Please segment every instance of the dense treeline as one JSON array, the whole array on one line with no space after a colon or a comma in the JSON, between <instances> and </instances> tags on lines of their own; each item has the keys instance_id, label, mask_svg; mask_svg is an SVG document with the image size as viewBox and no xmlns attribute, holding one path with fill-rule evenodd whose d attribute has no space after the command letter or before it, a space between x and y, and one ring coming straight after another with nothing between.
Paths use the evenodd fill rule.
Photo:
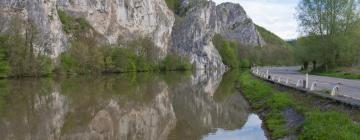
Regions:
<instances>
[{"instance_id":1,"label":"dense treeline","mask_svg":"<svg viewBox=\"0 0 360 140\"><path fill-rule=\"evenodd\" d=\"M267 43L265 46L248 46L240 44L237 41L227 40L220 36L222 35L215 35L213 39L213 43L218 50L223 60L224 64L232 68L247 68L254 64L257 65L287 65L293 63L293 59L291 49L289 45L281 39L275 35L263 28L262 27L259 31L264 38ZM273 38L278 39L274 41Z\"/></svg>"},{"instance_id":2,"label":"dense treeline","mask_svg":"<svg viewBox=\"0 0 360 140\"><path fill-rule=\"evenodd\" d=\"M296 41L294 50L297 61L303 64L303 69L306 70L325 71L329 71L338 67L350 67L359 63L360 49L360 43L358 40L360 37L360 19L358 13L358 0L338 0L334 1L324 0L302 0L298 7L298 18L300 25L305 37L300 38ZM309 68L310 63L313 67Z\"/></svg>"},{"instance_id":3,"label":"dense treeline","mask_svg":"<svg viewBox=\"0 0 360 140\"><path fill-rule=\"evenodd\" d=\"M186 70L190 70L192 66L186 58L183 58L174 54L168 54L164 59L160 59L158 52L159 52L149 39L138 39L127 44L125 48L124 46L120 47L115 45L110 46L110 45L98 47L94 47L83 42L73 42L69 49L65 52L61 54L60 58L61 62L59 70L60 72L64 72L70 74L79 74L94 73L109 72L113 73L124 72L138 72L161 71Z\"/></svg>"}]
</instances>

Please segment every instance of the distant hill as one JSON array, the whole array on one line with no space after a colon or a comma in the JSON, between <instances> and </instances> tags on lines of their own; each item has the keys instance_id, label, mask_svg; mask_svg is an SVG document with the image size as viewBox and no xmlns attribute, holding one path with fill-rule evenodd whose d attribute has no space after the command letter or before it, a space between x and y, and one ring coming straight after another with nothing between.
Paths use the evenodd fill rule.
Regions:
<instances>
[{"instance_id":1,"label":"distant hill","mask_svg":"<svg viewBox=\"0 0 360 140\"><path fill-rule=\"evenodd\" d=\"M286 47L290 46L289 45L289 44L281 38L270 31L266 29L265 28L258 25L256 25L256 27L258 31L267 44L270 45Z\"/></svg>"}]
</instances>

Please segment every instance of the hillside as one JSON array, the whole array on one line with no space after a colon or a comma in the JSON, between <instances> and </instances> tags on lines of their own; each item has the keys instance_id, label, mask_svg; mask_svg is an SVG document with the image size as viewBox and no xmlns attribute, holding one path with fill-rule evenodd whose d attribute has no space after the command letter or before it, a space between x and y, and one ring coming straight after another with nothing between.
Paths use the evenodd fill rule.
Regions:
<instances>
[{"instance_id":1,"label":"hillside","mask_svg":"<svg viewBox=\"0 0 360 140\"><path fill-rule=\"evenodd\" d=\"M255 24L256 28L260 34L267 44L278 46L288 47L289 45L288 43L275 34L268 30L263 27L259 26L260 25L256 25Z\"/></svg>"}]
</instances>

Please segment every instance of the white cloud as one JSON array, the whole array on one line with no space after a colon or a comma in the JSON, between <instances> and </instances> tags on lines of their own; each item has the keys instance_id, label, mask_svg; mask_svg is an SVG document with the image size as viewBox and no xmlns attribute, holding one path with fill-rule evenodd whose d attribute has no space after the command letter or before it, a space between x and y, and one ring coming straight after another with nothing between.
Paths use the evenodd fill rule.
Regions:
<instances>
[{"instance_id":1,"label":"white cloud","mask_svg":"<svg viewBox=\"0 0 360 140\"><path fill-rule=\"evenodd\" d=\"M284 39L293 39L298 37L299 33L297 32L298 28L298 24L296 18L296 7L299 1L300 0L212 0L218 4L225 2L239 3L243 6L247 13L249 17L251 17L255 23L266 28L279 36Z\"/></svg>"}]
</instances>

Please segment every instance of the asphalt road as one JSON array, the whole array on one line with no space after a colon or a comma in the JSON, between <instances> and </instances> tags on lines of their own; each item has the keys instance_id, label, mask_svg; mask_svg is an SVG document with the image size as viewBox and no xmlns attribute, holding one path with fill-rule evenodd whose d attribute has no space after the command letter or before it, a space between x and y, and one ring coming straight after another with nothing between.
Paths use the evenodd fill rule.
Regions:
<instances>
[{"instance_id":1,"label":"asphalt road","mask_svg":"<svg viewBox=\"0 0 360 140\"><path fill-rule=\"evenodd\" d=\"M321 90L325 89L330 90L339 83L340 90L338 94L343 95L341 96L349 97L360 100L360 80L353 80L338 78L329 77L323 76L309 75L309 87L311 87L312 83L316 81L318 83L316 88L315 86L315 90ZM270 75L274 75L282 77L284 81L288 78L289 80L289 84L296 85L297 81L300 79L305 79L305 74L299 72L300 67L299 66L295 66L293 67L265 67L259 68L259 71L262 72L266 73L267 70L269 70Z\"/></svg>"}]
</instances>

